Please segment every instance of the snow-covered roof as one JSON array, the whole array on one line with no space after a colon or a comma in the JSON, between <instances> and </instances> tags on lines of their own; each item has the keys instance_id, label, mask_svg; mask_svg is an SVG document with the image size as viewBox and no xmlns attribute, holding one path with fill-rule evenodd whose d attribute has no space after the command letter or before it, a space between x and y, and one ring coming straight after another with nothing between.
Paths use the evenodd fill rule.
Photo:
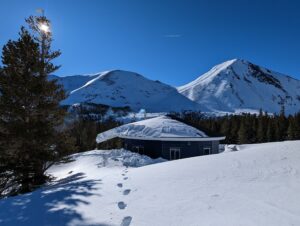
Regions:
<instances>
[{"instance_id":1,"label":"snow-covered roof","mask_svg":"<svg viewBox=\"0 0 300 226\"><path fill-rule=\"evenodd\" d=\"M98 134L96 141L100 143L113 138L117 137L122 138L144 140L154 140L177 141L196 141L221 140L225 137L209 137L203 132L193 127L173 119L167 116L160 116L157 117L123 125L119 127L112 129L102 133Z\"/></svg>"}]
</instances>

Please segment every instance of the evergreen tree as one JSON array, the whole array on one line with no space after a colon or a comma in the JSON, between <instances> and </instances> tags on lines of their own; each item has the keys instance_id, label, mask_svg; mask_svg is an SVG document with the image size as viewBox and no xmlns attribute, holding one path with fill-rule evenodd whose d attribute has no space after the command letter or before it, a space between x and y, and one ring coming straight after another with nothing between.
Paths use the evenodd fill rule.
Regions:
<instances>
[{"instance_id":1,"label":"evergreen tree","mask_svg":"<svg viewBox=\"0 0 300 226\"><path fill-rule=\"evenodd\" d=\"M95 139L98 133L97 130L97 123L91 120L86 120L82 118L80 118L74 122L71 126L71 127L70 131L72 135L76 140L76 144L75 144L77 148L80 152L95 149L96 147L96 139Z\"/></svg>"},{"instance_id":2,"label":"evergreen tree","mask_svg":"<svg viewBox=\"0 0 300 226\"><path fill-rule=\"evenodd\" d=\"M231 127L232 127L230 122L231 122L228 117L227 115L225 118L224 116L224 120L221 123L221 134L225 134L224 135L226 134L226 142L229 143L233 143L232 140L233 140L231 136L230 138L230 131Z\"/></svg>"},{"instance_id":3,"label":"evergreen tree","mask_svg":"<svg viewBox=\"0 0 300 226\"><path fill-rule=\"evenodd\" d=\"M230 131L230 136L232 139L232 143L238 143L239 141L239 132L241 125L241 121L239 116L234 116L230 119L232 119L232 127Z\"/></svg>"},{"instance_id":4,"label":"evergreen tree","mask_svg":"<svg viewBox=\"0 0 300 226\"><path fill-rule=\"evenodd\" d=\"M273 125L274 123L274 141L280 141L282 136L279 122L279 118L276 114L273 120L274 121Z\"/></svg>"},{"instance_id":5,"label":"evergreen tree","mask_svg":"<svg viewBox=\"0 0 300 226\"><path fill-rule=\"evenodd\" d=\"M287 137L289 140L293 140L297 138L296 135L296 127L295 120L291 117L289 117L289 125L287 131Z\"/></svg>"},{"instance_id":6,"label":"evergreen tree","mask_svg":"<svg viewBox=\"0 0 300 226\"><path fill-rule=\"evenodd\" d=\"M257 142L257 124L256 115L247 114L246 121L247 134L248 138L248 143L253 143Z\"/></svg>"},{"instance_id":7,"label":"evergreen tree","mask_svg":"<svg viewBox=\"0 0 300 226\"><path fill-rule=\"evenodd\" d=\"M271 142L275 140L275 129L273 123L273 122L270 118L268 121L267 129L266 140L269 142Z\"/></svg>"},{"instance_id":8,"label":"evergreen tree","mask_svg":"<svg viewBox=\"0 0 300 226\"><path fill-rule=\"evenodd\" d=\"M299 140L300 138L300 113L296 113L298 114L294 115L295 123L295 139Z\"/></svg>"},{"instance_id":9,"label":"evergreen tree","mask_svg":"<svg viewBox=\"0 0 300 226\"><path fill-rule=\"evenodd\" d=\"M285 117L285 108L284 104L282 104L280 109L280 113L279 116L284 117Z\"/></svg>"},{"instance_id":10,"label":"evergreen tree","mask_svg":"<svg viewBox=\"0 0 300 226\"><path fill-rule=\"evenodd\" d=\"M264 117L262 111L260 108L260 112L258 118L258 124L257 128L256 137L258 142L263 142L267 139L265 139L266 133L265 119L265 115Z\"/></svg>"},{"instance_id":11,"label":"evergreen tree","mask_svg":"<svg viewBox=\"0 0 300 226\"><path fill-rule=\"evenodd\" d=\"M284 108L283 106L283 109L280 114L276 119L277 123L276 130L275 129L276 133L276 140L281 141L286 139L287 137L288 121L286 117L285 118Z\"/></svg>"},{"instance_id":12,"label":"evergreen tree","mask_svg":"<svg viewBox=\"0 0 300 226\"><path fill-rule=\"evenodd\" d=\"M246 122L242 122L239 129L238 134L238 143L241 144L245 144L249 142L248 137L247 129L245 123Z\"/></svg>"},{"instance_id":13,"label":"evergreen tree","mask_svg":"<svg viewBox=\"0 0 300 226\"><path fill-rule=\"evenodd\" d=\"M48 167L71 149L68 145L72 143L67 139L67 135L60 129L65 115L65 111L59 107L59 102L65 98L65 91L53 80L48 80L48 75L55 71L60 67L53 64L51 61L60 55L60 51L51 51L51 34L48 29L50 24L49 20L45 17L34 17L30 16L26 21L31 29L32 33L22 26L18 40L14 41L10 40L3 48L2 55L2 62L3 66L0 76L0 147L1 147L0 160L1 172L9 176L10 180L1 186L7 188L7 183L21 185L17 187L11 193L27 192L44 183L48 178L45 172Z\"/></svg>"}]
</instances>

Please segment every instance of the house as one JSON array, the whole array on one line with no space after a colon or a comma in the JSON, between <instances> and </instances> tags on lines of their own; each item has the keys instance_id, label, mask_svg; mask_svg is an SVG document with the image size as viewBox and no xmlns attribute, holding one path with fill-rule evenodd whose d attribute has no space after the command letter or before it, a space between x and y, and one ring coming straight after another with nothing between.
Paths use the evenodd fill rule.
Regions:
<instances>
[{"instance_id":1,"label":"house","mask_svg":"<svg viewBox=\"0 0 300 226\"><path fill-rule=\"evenodd\" d=\"M98 134L96 141L100 143L117 137L122 139L124 148L134 152L147 155L153 158L161 157L167 159L172 160L197 156L213 154L219 153L219 141L225 139L225 137L209 137L203 132L193 127L171 118L167 116L161 116L127 124L121 126Z\"/></svg>"}]
</instances>

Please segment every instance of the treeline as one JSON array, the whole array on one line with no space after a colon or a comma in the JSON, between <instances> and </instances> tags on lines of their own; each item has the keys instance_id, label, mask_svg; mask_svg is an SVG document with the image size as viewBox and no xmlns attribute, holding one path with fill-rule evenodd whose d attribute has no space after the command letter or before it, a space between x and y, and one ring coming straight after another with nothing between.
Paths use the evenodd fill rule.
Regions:
<instances>
[{"instance_id":1,"label":"treeline","mask_svg":"<svg viewBox=\"0 0 300 226\"><path fill-rule=\"evenodd\" d=\"M253 114L231 115L227 115L223 117L208 117L199 112L187 112L179 114L172 114L172 116L182 121L203 131L210 136L227 136L223 143L234 143L241 144L258 143L279 141L288 140L300 140L300 112L294 115L285 116L284 107L278 115L271 115L260 111L259 115Z\"/></svg>"},{"instance_id":2,"label":"treeline","mask_svg":"<svg viewBox=\"0 0 300 226\"><path fill-rule=\"evenodd\" d=\"M114 148L121 147L121 144L119 140L112 140L104 143L100 145L99 143L97 146L96 139L97 135L100 133L119 126L122 124L111 117L105 120L101 121L97 121L93 120L93 117L84 116L80 115L78 118L67 125L67 129L69 136L73 138L75 142L75 147L74 152L81 152L95 149L96 148Z\"/></svg>"}]
</instances>

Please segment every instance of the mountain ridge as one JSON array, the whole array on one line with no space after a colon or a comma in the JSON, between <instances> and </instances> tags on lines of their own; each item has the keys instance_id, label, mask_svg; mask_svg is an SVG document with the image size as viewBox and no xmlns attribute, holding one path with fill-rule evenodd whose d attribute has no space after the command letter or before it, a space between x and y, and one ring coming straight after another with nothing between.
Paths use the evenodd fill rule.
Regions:
<instances>
[{"instance_id":1,"label":"mountain ridge","mask_svg":"<svg viewBox=\"0 0 300 226\"><path fill-rule=\"evenodd\" d=\"M130 107L132 110L137 111L144 109L148 112L164 112L188 110L200 110L200 105L192 101L179 93L176 88L158 81L154 81L144 77L138 73L120 70L112 70L91 75L66 77L51 76L59 81L57 83L64 85L66 91L69 96L64 100L62 101L62 105L71 105L77 103L82 103L86 102L91 103L108 105L114 107Z\"/></svg>"},{"instance_id":2,"label":"mountain ridge","mask_svg":"<svg viewBox=\"0 0 300 226\"><path fill-rule=\"evenodd\" d=\"M249 112L257 112L261 109L264 111L272 113L278 113L284 104L287 113L292 114L299 111L300 107L300 81L292 77L257 65L243 59L236 59L226 61L213 67L207 72L201 75L194 80L180 87L175 87L161 82L148 79L138 73L117 69L92 74L68 76L64 77L52 76L52 78L58 79L58 83L62 84L69 95L62 103L64 105L70 105L84 102L109 105L115 107L130 107L134 112L144 108L148 112L164 112L188 110L200 110L203 112L217 112L226 113Z\"/></svg>"}]
</instances>

